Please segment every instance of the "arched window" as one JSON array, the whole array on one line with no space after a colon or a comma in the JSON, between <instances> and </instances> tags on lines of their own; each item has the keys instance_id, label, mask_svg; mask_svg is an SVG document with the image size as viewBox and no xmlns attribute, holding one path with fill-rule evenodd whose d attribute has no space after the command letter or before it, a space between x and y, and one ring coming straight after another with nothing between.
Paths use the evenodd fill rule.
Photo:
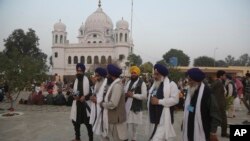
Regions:
<instances>
[{"instance_id":1,"label":"arched window","mask_svg":"<svg viewBox=\"0 0 250 141\"><path fill-rule=\"evenodd\" d=\"M68 59L68 64L71 64L71 56L69 56Z\"/></svg>"},{"instance_id":2,"label":"arched window","mask_svg":"<svg viewBox=\"0 0 250 141\"><path fill-rule=\"evenodd\" d=\"M125 42L127 42L127 32L125 35Z\"/></svg>"},{"instance_id":3,"label":"arched window","mask_svg":"<svg viewBox=\"0 0 250 141\"><path fill-rule=\"evenodd\" d=\"M80 30L80 34L83 35L83 30Z\"/></svg>"},{"instance_id":4,"label":"arched window","mask_svg":"<svg viewBox=\"0 0 250 141\"><path fill-rule=\"evenodd\" d=\"M101 56L101 64L106 64L106 60L105 56Z\"/></svg>"},{"instance_id":5,"label":"arched window","mask_svg":"<svg viewBox=\"0 0 250 141\"><path fill-rule=\"evenodd\" d=\"M55 52L54 55L55 58L59 57L58 56L58 52Z\"/></svg>"},{"instance_id":6,"label":"arched window","mask_svg":"<svg viewBox=\"0 0 250 141\"><path fill-rule=\"evenodd\" d=\"M93 43L96 43L96 41L93 41Z\"/></svg>"},{"instance_id":7,"label":"arched window","mask_svg":"<svg viewBox=\"0 0 250 141\"><path fill-rule=\"evenodd\" d=\"M59 42L58 41L58 35L55 35L55 43Z\"/></svg>"},{"instance_id":8,"label":"arched window","mask_svg":"<svg viewBox=\"0 0 250 141\"><path fill-rule=\"evenodd\" d=\"M102 43L102 41L99 41L99 43Z\"/></svg>"},{"instance_id":9,"label":"arched window","mask_svg":"<svg viewBox=\"0 0 250 141\"><path fill-rule=\"evenodd\" d=\"M94 56L94 64L99 64L99 60L98 56Z\"/></svg>"},{"instance_id":10,"label":"arched window","mask_svg":"<svg viewBox=\"0 0 250 141\"><path fill-rule=\"evenodd\" d=\"M125 57L125 55L124 54L120 54L119 56L119 60L122 61Z\"/></svg>"},{"instance_id":11,"label":"arched window","mask_svg":"<svg viewBox=\"0 0 250 141\"><path fill-rule=\"evenodd\" d=\"M77 64L78 62L78 57L76 56L74 56L74 64Z\"/></svg>"},{"instance_id":12,"label":"arched window","mask_svg":"<svg viewBox=\"0 0 250 141\"><path fill-rule=\"evenodd\" d=\"M83 56L81 56L80 61L81 63L85 64L85 57Z\"/></svg>"},{"instance_id":13,"label":"arched window","mask_svg":"<svg viewBox=\"0 0 250 141\"><path fill-rule=\"evenodd\" d=\"M60 35L60 43L63 43L63 37L64 36Z\"/></svg>"},{"instance_id":14,"label":"arched window","mask_svg":"<svg viewBox=\"0 0 250 141\"><path fill-rule=\"evenodd\" d=\"M88 43L91 43L89 40Z\"/></svg>"},{"instance_id":15,"label":"arched window","mask_svg":"<svg viewBox=\"0 0 250 141\"><path fill-rule=\"evenodd\" d=\"M120 33L120 42L122 42L123 35L124 34Z\"/></svg>"},{"instance_id":16,"label":"arched window","mask_svg":"<svg viewBox=\"0 0 250 141\"><path fill-rule=\"evenodd\" d=\"M64 38L64 42L66 43L66 35Z\"/></svg>"},{"instance_id":17,"label":"arched window","mask_svg":"<svg viewBox=\"0 0 250 141\"><path fill-rule=\"evenodd\" d=\"M92 62L91 56L88 56L87 59L87 64L91 64Z\"/></svg>"},{"instance_id":18,"label":"arched window","mask_svg":"<svg viewBox=\"0 0 250 141\"><path fill-rule=\"evenodd\" d=\"M116 42L118 42L118 34L116 32Z\"/></svg>"},{"instance_id":19,"label":"arched window","mask_svg":"<svg viewBox=\"0 0 250 141\"><path fill-rule=\"evenodd\" d=\"M110 55L108 58L108 64L112 63L112 59Z\"/></svg>"}]
</instances>

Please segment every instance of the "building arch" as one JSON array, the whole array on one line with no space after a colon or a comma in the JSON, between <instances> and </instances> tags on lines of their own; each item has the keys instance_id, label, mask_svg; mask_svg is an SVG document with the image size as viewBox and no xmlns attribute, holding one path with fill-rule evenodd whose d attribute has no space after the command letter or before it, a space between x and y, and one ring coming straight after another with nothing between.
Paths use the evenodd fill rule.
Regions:
<instances>
[{"instance_id":1,"label":"building arch","mask_svg":"<svg viewBox=\"0 0 250 141\"><path fill-rule=\"evenodd\" d=\"M87 59L87 64L92 64L92 60L91 56L88 56Z\"/></svg>"},{"instance_id":2,"label":"building arch","mask_svg":"<svg viewBox=\"0 0 250 141\"><path fill-rule=\"evenodd\" d=\"M98 56L94 56L94 64L99 64L99 57Z\"/></svg>"},{"instance_id":3,"label":"building arch","mask_svg":"<svg viewBox=\"0 0 250 141\"><path fill-rule=\"evenodd\" d=\"M60 43L63 43L63 35L60 35Z\"/></svg>"},{"instance_id":4,"label":"building arch","mask_svg":"<svg viewBox=\"0 0 250 141\"><path fill-rule=\"evenodd\" d=\"M76 56L74 56L74 64L77 64L78 62L78 57Z\"/></svg>"},{"instance_id":5,"label":"building arch","mask_svg":"<svg viewBox=\"0 0 250 141\"><path fill-rule=\"evenodd\" d=\"M81 63L85 64L85 57L83 56L81 56L80 61Z\"/></svg>"},{"instance_id":6,"label":"building arch","mask_svg":"<svg viewBox=\"0 0 250 141\"><path fill-rule=\"evenodd\" d=\"M71 64L71 56L68 56L68 64Z\"/></svg>"},{"instance_id":7,"label":"building arch","mask_svg":"<svg viewBox=\"0 0 250 141\"><path fill-rule=\"evenodd\" d=\"M55 35L55 43L59 42L58 41L58 35Z\"/></svg>"},{"instance_id":8,"label":"building arch","mask_svg":"<svg viewBox=\"0 0 250 141\"><path fill-rule=\"evenodd\" d=\"M107 63L106 58L105 56L101 56L101 64L106 64Z\"/></svg>"},{"instance_id":9,"label":"building arch","mask_svg":"<svg viewBox=\"0 0 250 141\"><path fill-rule=\"evenodd\" d=\"M127 41L128 37L126 32L125 35L125 42L129 41L128 40Z\"/></svg>"},{"instance_id":10,"label":"building arch","mask_svg":"<svg viewBox=\"0 0 250 141\"><path fill-rule=\"evenodd\" d=\"M120 38L119 36L120 40L118 41L122 42L123 34L124 33L120 33Z\"/></svg>"},{"instance_id":11,"label":"building arch","mask_svg":"<svg viewBox=\"0 0 250 141\"><path fill-rule=\"evenodd\" d=\"M112 57L110 55L108 58L108 64L112 63Z\"/></svg>"}]
</instances>

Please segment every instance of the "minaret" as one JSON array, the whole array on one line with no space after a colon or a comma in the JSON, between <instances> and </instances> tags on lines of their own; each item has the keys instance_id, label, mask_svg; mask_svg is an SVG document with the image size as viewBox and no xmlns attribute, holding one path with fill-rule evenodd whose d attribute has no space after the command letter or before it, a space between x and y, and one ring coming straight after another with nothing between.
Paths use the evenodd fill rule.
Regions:
<instances>
[{"instance_id":1,"label":"minaret","mask_svg":"<svg viewBox=\"0 0 250 141\"><path fill-rule=\"evenodd\" d=\"M67 35L65 23L64 25L61 21L61 20L60 18L59 22L58 22L54 24L54 30L52 31L53 41L53 45L58 44L65 44L67 39Z\"/></svg>"},{"instance_id":2,"label":"minaret","mask_svg":"<svg viewBox=\"0 0 250 141\"><path fill-rule=\"evenodd\" d=\"M61 77L64 73L64 68L65 68L64 64L65 64L63 60L65 60L65 52L64 45L67 44L67 38L66 25L61 22L61 20L58 21L60 22L55 23L54 26L54 30L52 32L53 39L52 46L52 60L53 64L52 71L53 74L56 73L60 75Z\"/></svg>"}]
</instances>

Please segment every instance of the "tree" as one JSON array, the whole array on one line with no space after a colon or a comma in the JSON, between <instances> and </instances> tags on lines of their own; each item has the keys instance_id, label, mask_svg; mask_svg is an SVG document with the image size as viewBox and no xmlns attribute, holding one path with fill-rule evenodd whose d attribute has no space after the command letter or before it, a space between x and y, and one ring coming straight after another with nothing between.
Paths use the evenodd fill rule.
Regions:
<instances>
[{"instance_id":1,"label":"tree","mask_svg":"<svg viewBox=\"0 0 250 141\"><path fill-rule=\"evenodd\" d=\"M209 66L207 67L211 66L209 67L214 66L214 62L215 63L213 58L205 56L201 56L195 59L194 60L194 66Z\"/></svg>"},{"instance_id":2,"label":"tree","mask_svg":"<svg viewBox=\"0 0 250 141\"><path fill-rule=\"evenodd\" d=\"M22 29L18 29L13 31L11 35L5 40L4 39L5 44L5 48L1 54L1 59L0 66L1 64L0 74L3 74L4 79L7 80L10 90L10 92L16 91L19 92L25 88L29 88L35 79L36 82L40 82L46 78L46 72L48 71L48 67L46 64L47 59L47 55L41 51L38 47L39 43L38 44L39 39L36 35L34 30L30 29L25 33Z\"/></svg>"},{"instance_id":3,"label":"tree","mask_svg":"<svg viewBox=\"0 0 250 141\"><path fill-rule=\"evenodd\" d=\"M175 57L177 57L178 62L177 65L180 66L188 66L190 62L190 57L185 54L184 54L182 50L172 49L171 48L168 52L163 55L164 60L167 62L169 62L170 58Z\"/></svg>"},{"instance_id":4,"label":"tree","mask_svg":"<svg viewBox=\"0 0 250 141\"><path fill-rule=\"evenodd\" d=\"M226 62L222 60L219 60L215 62L215 66L218 67L226 67L227 66Z\"/></svg>"},{"instance_id":5,"label":"tree","mask_svg":"<svg viewBox=\"0 0 250 141\"><path fill-rule=\"evenodd\" d=\"M143 64L140 66L140 68L142 73L148 73L152 74L153 64L151 62L147 62Z\"/></svg>"},{"instance_id":6,"label":"tree","mask_svg":"<svg viewBox=\"0 0 250 141\"><path fill-rule=\"evenodd\" d=\"M131 66L136 65L136 66L140 66L142 64L142 60L140 56L141 55L132 54L127 57L129 58L127 58Z\"/></svg>"},{"instance_id":7,"label":"tree","mask_svg":"<svg viewBox=\"0 0 250 141\"><path fill-rule=\"evenodd\" d=\"M235 65L240 66L249 66L250 64L250 56L248 54L244 54L240 56L238 60L236 60Z\"/></svg>"},{"instance_id":8,"label":"tree","mask_svg":"<svg viewBox=\"0 0 250 141\"><path fill-rule=\"evenodd\" d=\"M230 55L228 55L225 59L226 64L229 66L233 66L235 63L235 58Z\"/></svg>"}]
</instances>

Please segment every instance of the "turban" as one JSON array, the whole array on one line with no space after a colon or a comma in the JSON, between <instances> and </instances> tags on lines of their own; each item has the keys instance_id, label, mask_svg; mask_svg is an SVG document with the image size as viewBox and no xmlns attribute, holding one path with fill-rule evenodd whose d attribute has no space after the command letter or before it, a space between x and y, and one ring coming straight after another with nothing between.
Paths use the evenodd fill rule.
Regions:
<instances>
[{"instance_id":1,"label":"turban","mask_svg":"<svg viewBox=\"0 0 250 141\"><path fill-rule=\"evenodd\" d=\"M154 69L158 71L161 75L165 77L166 76L168 75L168 69L164 66L160 64L155 64Z\"/></svg>"},{"instance_id":2,"label":"turban","mask_svg":"<svg viewBox=\"0 0 250 141\"><path fill-rule=\"evenodd\" d=\"M205 73L203 72L198 68L191 68L193 69L189 69L186 74L190 77L193 81L200 82L205 78Z\"/></svg>"},{"instance_id":3,"label":"turban","mask_svg":"<svg viewBox=\"0 0 250 141\"><path fill-rule=\"evenodd\" d=\"M85 71L85 65L82 63L78 63L76 66L76 71L79 67L84 73Z\"/></svg>"},{"instance_id":4,"label":"turban","mask_svg":"<svg viewBox=\"0 0 250 141\"><path fill-rule=\"evenodd\" d=\"M107 66L107 70L110 75L117 77L119 77L122 72L122 70L116 66L112 64L110 64Z\"/></svg>"},{"instance_id":5,"label":"turban","mask_svg":"<svg viewBox=\"0 0 250 141\"><path fill-rule=\"evenodd\" d=\"M140 68L136 66L132 66L130 69L130 73L134 72L138 75L140 75Z\"/></svg>"},{"instance_id":6,"label":"turban","mask_svg":"<svg viewBox=\"0 0 250 141\"><path fill-rule=\"evenodd\" d=\"M107 73L106 69L99 67L95 69L95 72L99 74L100 76L105 77L106 77Z\"/></svg>"}]
</instances>

